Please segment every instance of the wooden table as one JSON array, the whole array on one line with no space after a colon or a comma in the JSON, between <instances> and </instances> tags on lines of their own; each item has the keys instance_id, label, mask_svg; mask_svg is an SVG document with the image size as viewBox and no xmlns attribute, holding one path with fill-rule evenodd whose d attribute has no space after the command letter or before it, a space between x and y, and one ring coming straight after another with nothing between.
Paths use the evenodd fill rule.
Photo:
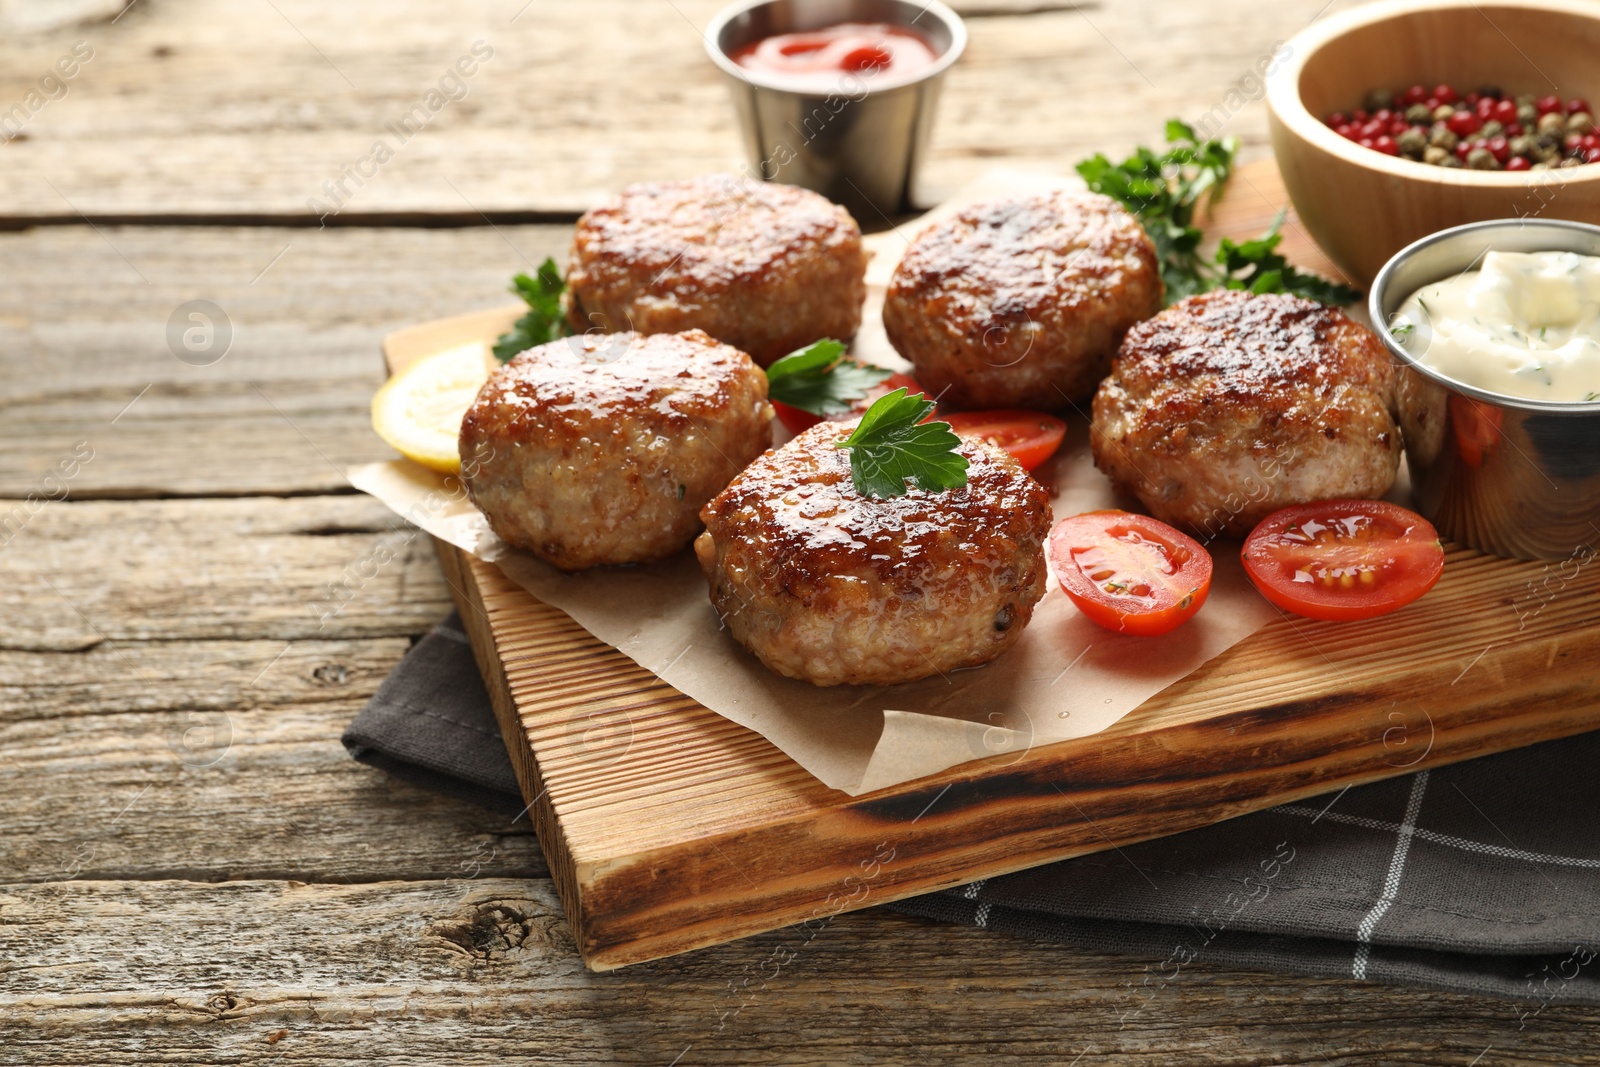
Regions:
<instances>
[{"instance_id":1,"label":"wooden table","mask_svg":"<svg viewBox=\"0 0 1600 1067\"><path fill-rule=\"evenodd\" d=\"M387 454L366 426L381 334L403 324L501 302L508 275L564 247L573 213L626 182L739 164L729 109L697 37L716 0L468 0L330 4L299 0L14 0L0 6L0 108L25 107L0 155L0 656L0 1060L34 1064L446 1062L741 1063L968 1062L982 1055L1043 1063L1593 1063L1598 1010L1551 1005L1519 1031L1516 1008L1493 1000L1195 967L1128 1030L1117 1023L1128 991L1156 961L1085 953L870 911L839 917L776 975L763 966L784 932L600 976L581 969L529 825L417 790L349 761L337 736L414 639L448 611L449 594L430 547L344 483L344 465ZM1058 3L973 0L970 53L949 80L926 179L933 198L996 163L1063 169L1093 148L1116 152L1159 136L1159 119L1219 106L1259 56L1314 17L1324 0ZM361 162L477 40L494 52L381 166ZM214 301L232 326L231 347L216 363L171 353L195 299ZM1229 119L1251 154L1264 152L1264 113L1251 101ZM93 53L68 81L41 81L79 40ZM367 566L381 543L396 560Z\"/></svg>"}]
</instances>

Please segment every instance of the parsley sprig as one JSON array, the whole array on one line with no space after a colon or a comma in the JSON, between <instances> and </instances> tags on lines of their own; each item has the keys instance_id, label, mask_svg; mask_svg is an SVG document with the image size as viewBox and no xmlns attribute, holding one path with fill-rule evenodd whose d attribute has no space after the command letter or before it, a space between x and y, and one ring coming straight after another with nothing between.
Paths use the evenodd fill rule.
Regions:
<instances>
[{"instance_id":1,"label":"parsley sprig","mask_svg":"<svg viewBox=\"0 0 1600 1067\"><path fill-rule=\"evenodd\" d=\"M864 398L870 388L881 383L891 375L889 370L844 359L845 344L833 339L824 339L782 357L767 368L769 398L817 416L827 416L849 412L854 402Z\"/></svg>"},{"instance_id":2,"label":"parsley sprig","mask_svg":"<svg viewBox=\"0 0 1600 1067\"><path fill-rule=\"evenodd\" d=\"M1142 145L1122 164L1114 164L1101 153L1079 163L1076 168L1091 190L1114 198L1137 216L1156 248L1168 304L1218 288L1247 289L1256 293L1290 293L1328 304L1348 304L1359 296L1354 289L1295 268L1277 251L1282 214L1267 235L1241 244L1225 239L1209 261L1199 251L1204 235L1194 219L1218 195L1231 175L1238 146L1235 137L1201 140L1190 125L1175 119L1167 121L1165 133L1169 148L1162 154Z\"/></svg>"},{"instance_id":3,"label":"parsley sprig","mask_svg":"<svg viewBox=\"0 0 1600 1067\"><path fill-rule=\"evenodd\" d=\"M909 395L903 386L877 399L862 417L852 434L835 447L850 449L851 475L856 490L864 496L886 498L906 495L908 479L921 489L934 492L966 486L968 460L957 451L960 441L947 422L923 422L936 406L921 393Z\"/></svg>"},{"instance_id":4,"label":"parsley sprig","mask_svg":"<svg viewBox=\"0 0 1600 1067\"><path fill-rule=\"evenodd\" d=\"M510 331L500 336L493 348L494 355L502 364L524 350L567 336L571 332L561 305L561 295L566 287L555 261L547 257L532 276L521 272L514 277L511 291L521 297L531 309L517 320Z\"/></svg>"}]
</instances>

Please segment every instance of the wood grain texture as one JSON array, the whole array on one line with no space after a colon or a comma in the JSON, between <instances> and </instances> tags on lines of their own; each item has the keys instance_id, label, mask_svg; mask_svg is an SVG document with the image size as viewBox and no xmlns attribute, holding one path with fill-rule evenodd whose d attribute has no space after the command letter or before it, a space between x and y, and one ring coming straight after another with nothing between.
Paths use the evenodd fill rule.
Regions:
<instances>
[{"instance_id":1,"label":"wood grain texture","mask_svg":"<svg viewBox=\"0 0 1600 1067\"><path fill-rule=\"evenodd\" d=\"M579 212L631 181L687 176L744 164L726 88L704 54L700 30L723 1L537 0L523 12L524 0L411 0L386 6L381 21L359 5L290 0L242 5L225 0L135 4L122 18L0 39L0 110L13 106L79 38L96 51L60 98L27 119L20 139L0 145L0 219L76 222L80 212L95 217L316 218L308 200L332 201L323 184L345 181L343 217L477 220L478 213ZM969 14L970 46L945 84L925 174L924 203L934 204L996 162L1061 171L1095 150L1117 153L1159 138L1165 117L1217 115L1258 155L1265 152L1264 110L1238 89L1261 57L1324 10L1324 0L1179 5L1153 0L1108 0L1086 4L990 2L955 5ZM476 40L495 51L466 84L466 97L439 108L422 131L403 143L386 128L416 106ZM344 171L370 156L382 138L394 156L355 185Z\"/></svg>"},{"instance_id":2,"label":"wood grain texture","mask_svg":"<svg viewBox=\"0 0 1600 1067\"><path fill-rule=\"evenodd\" d=\"M900 897L1185 830L1348 786L1593 729L1600 721L1590 662L1600 653L1600 574L1581 572L1535 613L1535 588L1550 568L1456 550L1430 596L1402 612L1360 623L1320 624L1285 616L1221 654L1099 735L981 759L857 799L828 789L759 735L709 711L505 579L496 568L438 542L448 580L477 653L544 850L586 963L602 971ZM1254 234L1268 228L1285 198L1275 169L1265 161L1242 169L1211 223L1220 233ZM384 342L392 370L439 348L495 335L513 312L488 311L401 331ZM1308 265L1327 268L1290 219L1289 251L1307 251ZM1479 672L1468 687L1455 685L1472 668Z\"/></svg>"},{"instance_id":3,"label":"wood grain texture","mask_svg":"<svg viewBox=\"0 0 1600 1067\"><path fill-rule=\"evenodd\" d=\"M373 354L385 332L417 319L505 303L510 276L566 249L570 226L486 227L464 230L285 230L272 228L80 227L0 235L0 460L0 497L48 493L44 477L81 442L94 452L67 486L74 497L284 494L348 491L344 467L394 455L371 431L368 410L383 369ZM232 347L216 362L202 366L182 362L169 347L168 325L181 305L198 298L214 302L233 326Z\"/></svg>"},{"instance_id":4,"label":"wood grain texture","mask_svg":"<svg viewBox=\"0 0 1600 1067\"><path fill-rule=\"evenodd\" d=\"M838 1064L1109 1063L1258 1064L1568 1064L1597 1062L1588 1042L1595 1012L1552 1005L1521 1032L1514 1006L1475 998L1407 993L1348 983L1236 973L1227 981L1201 963L1147 1010L1138 1028L1118 1028L1140 963L876 913L842 916L808 941L794 929L603 977L582 971L550 883L487 874L457 883L399 882L346 886L251 880L221 884L96 882L0 887L0 959L27 958L33 965L0 971L0 1042L22 1062L102 1067L153 1062L340 1065L348 1063Z\"/></svg>"}]
</instances>

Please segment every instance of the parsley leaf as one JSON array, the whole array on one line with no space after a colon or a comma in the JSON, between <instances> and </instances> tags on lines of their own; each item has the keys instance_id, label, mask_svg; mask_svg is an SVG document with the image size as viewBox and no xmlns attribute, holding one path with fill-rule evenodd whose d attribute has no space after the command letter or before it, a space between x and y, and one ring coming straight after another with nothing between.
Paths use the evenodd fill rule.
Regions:
<instances>
[{"instance_id":1,"label":"parsley leaf","mask_svg":"<svg viewBox=\"0 0 1600 1067\"><path fill-rule=\"evenodd\" d=\"M1353 289L1292 267L1277 251L1282 215L1265 236L1238 244L1226 239L1210 261L1199 253L1204 234L1195 221L1196 213L1218 195L1230 176L1238 146L1235 138L1200 140L1192 127L1176 119L1166 123L1167 151L1160 154L1142 145L1120 165L1099 154L1076 165L1090 190L1112 197L1137 216L1156 249L1168 304L1218 288L1246 289L1255 293L1290 293L1328 304L1348 304L1360 295Z\"/></svg>"},{"instance_id":2,"label":"parsley leaf","mask_svg":"<svg viewBox=\"0 0 1600 1067\"><path fill-rule=\"evenodd\" d=\"M1162 155L1142 145L1122 164L1113 164L1101 153L1076 165L1091 190L1112 197L1136 214L1155 246L1169 303L1214 288L1215 271L1198 253L1203 234L1193 220L1198 209L1221 191L1231 173L1237 146L1236 138L1200 141L1191 127L1177 120L1168 120L1165 137L1171 147Z\"/></svg>"},{"instance_id":3,"label":"parsley leaf","mask_svg":"<svg viewBox=\"0 0 1600 1067\"><path fill-rule=\"evenodd\" d=\"M896 497L906 495L908 479L924 490L938 491L966 486L968 462L957 450L960 440L946 422L922 422L933 410L935 405L921 393L908 396L904 386L877 399L863 416L850 437L835 447L851 449L851 477L858 492L867 497Z\"/></svg>"},{"instance_id":4,"label":"parsley leaf","mask_svg":"<svg viewBox=\"0 0 1600 1067\"><path fill-rule=\"evenodd\" d=\"M1280 211L1268 233L1259 238L1241 243L1223 238L1215 259L1222 271L1224 287L1232 289L1247 289L1254 293L1288 293L1330 305L1347 305L1359 297L1359 292L1347 286L1294 267L1276 250L1282 238L1280 228L1286 212Z\"/></svg>"},{"instance_id":5,"label":"parsley leaf","mask_svg":"<svg viewBox=\"0 0 1600 1067\"><path fill-rule=\"evenodd\" d=\"M865 397L867 390L888 378L892 372L882 368L843 359L845 346L837 340L823 339L779 359L766 369L770 399L818 416L847 413L854 402Z\"/></svg>"},{"instance_id":6,"label":"parsley leaf","mask_svg":"<svg viewBox=\"0 0 1600 1067\"><path fill-rule=\"evenodd\" d=\"M535 276L519 273L514 277L511 291L522 297L531 309L514 323L511 331L500 336L492 349L495 356L502 364L521 351L567 336L571 332L562 309L560 297L566 286L555 261L548 257L537 269Z\"/></svg>"}]
</instances>

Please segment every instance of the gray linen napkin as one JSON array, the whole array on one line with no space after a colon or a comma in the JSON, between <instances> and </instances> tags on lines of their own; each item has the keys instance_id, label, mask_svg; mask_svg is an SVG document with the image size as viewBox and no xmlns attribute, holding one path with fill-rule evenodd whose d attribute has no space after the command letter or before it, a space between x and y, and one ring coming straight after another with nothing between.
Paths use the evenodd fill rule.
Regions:
<instances>
[{"instance_id":1,"label":"gray linen napkin","mask_svg":"<svg viewBox=\"0 0 1600 1067\"><path fill-rule=\"evenodd\" d=\"M1505 997L1525 1002L1514 1010L1524 1024L1551 1003L1600 1003L1600 837L1594 826L1600 803L1600 733L1592 733L1278 807L1189 833L1061 862L887 905L895 911L1137 957L1145 964L1126 985L1125 1023L1131 1024L1197 961L1271 971L1335 975ZM347 730L342 740L355 758L422 785L508 812L523 811L523 801L459 617L453 615L414 647Z\"/></svg>"}]
</instances>

